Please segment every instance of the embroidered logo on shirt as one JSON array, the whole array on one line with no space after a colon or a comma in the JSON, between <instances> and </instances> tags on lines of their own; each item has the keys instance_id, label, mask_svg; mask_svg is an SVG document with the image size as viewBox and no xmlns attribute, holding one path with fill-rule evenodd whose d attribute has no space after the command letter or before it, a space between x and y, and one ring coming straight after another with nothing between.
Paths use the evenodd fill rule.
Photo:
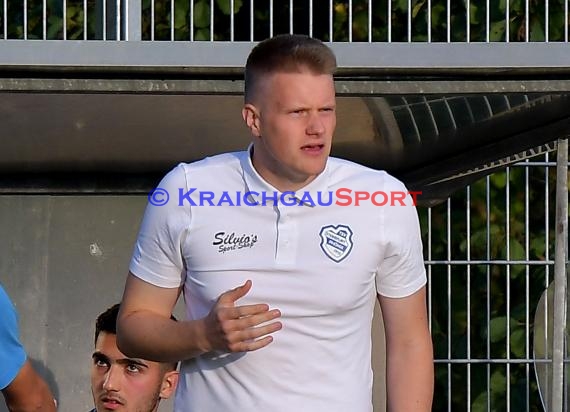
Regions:
<instances>
[{"instance_id":1,"label":"embroidered logo on shirt","mask_svg":"<svg viewBox=\"0 0 570 412\"><path fill-rule=\"evenodd\" d=\"M255 234L245 235L247 234L238 235L234 232L228 234L228 233L222 231L215 234L214 236L214 240L211 245L218 246L218 253L226 254L226 252L233 251L246 248L252 248L258 240L258 236Z\"/></svg>"},{"instance_id":2,"label":"embroidered logo on shirt","mask_svg":"<svg viewBox=\"0 0 570 412\"><path fill-rule=\"evenodd\" d=\"M353 233L349 226L343 225L328 225L322 227L319 234L321 239L320 247L329 258L338 263L347 257L351 251L353 246L352 237Z\"/></svg>"}]
</instances>

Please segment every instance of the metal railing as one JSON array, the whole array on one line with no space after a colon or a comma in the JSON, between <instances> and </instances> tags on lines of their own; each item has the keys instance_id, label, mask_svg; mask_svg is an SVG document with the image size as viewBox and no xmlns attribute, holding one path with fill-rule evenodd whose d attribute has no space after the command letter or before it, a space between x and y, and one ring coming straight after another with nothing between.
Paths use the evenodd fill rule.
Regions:
<instances>
[{"instance_id":1,"label":"metal railing","mask_svg":"<svg viewBox=\"0 0 570 412\"><path fill-rule=\"evenodd\" d=\"M461 2L446 0L193 0L2 0L0 10L0 39L81 40L130 40L209 41L256 41L280 33L303 33L333 42L568 42L568 1L546 0L539 2L528 0L493 1L489 0L467 0Z\"/></svg>"},{"instance_id":2,"label":"metal railing","mask_svg":"<svg viewBox=\"0 0 570 412\"><path fill-rule=\"evenodd\" d=\"M339 73L364 77L371 74L405 73L409 70L430 74L485 73L502 74L505 70L533 75L522 85L491 79L474 87L468 81L460 91L460 83L425 81L421 87L426 92L481 92L480 87L485 86L487 91L516 92L543 92L553 84L532 82L549 74L567 73L570 69L570 55L567 51L569 10L567 0L516 0L502 1L480 0L453 1L449 0L105 0L0 0L0 66L16 70L66 68L123 70L127 68L174 69L187 73L187 68L220 72L235 79L254 43L278 33L303 33L329 42L338 57ZM341 88L355 94L382 93L382 85L361 83ZM558 78L554 87L559 91L570 91L570 80ZM0 80L0 91L22 91L21 87ZM180 82L167 88L174 92L182 92ZM387 83L400 91L399 83ZM50 84L51 91L60 86Z\"/></svg>"}]
</instances>

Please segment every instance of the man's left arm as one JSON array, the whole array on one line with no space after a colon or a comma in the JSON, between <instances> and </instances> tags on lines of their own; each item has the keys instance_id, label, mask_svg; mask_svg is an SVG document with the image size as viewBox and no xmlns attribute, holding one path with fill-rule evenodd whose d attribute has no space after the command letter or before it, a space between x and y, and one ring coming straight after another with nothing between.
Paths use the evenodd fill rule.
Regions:
<instances>
[{"instance_id":1,"label":"man's left arm","mask_svg":"<svg viewBox=\"0 0 570 412\"><path fill-rule=\"evenodd\" d=\"M386 353L387 412L424 412L431 411L433 394L434 378L433 352L431 335L428 326L426 304L426 292L425 286L410 296L398 298L391 298L378 295L384 322L386 341Z\"/></svg>"},{"instance_id":2,"label":"man's left arm","mask_svg":"<svg viewBox=\"0 0 570 412\"><path fill-rule=\"evenodd\" d=\"M56 408L55 401L48 385L39 374L35 371L30 362L26 361L12 382L5 388L2 391L9 411L14 412L55 412Z\"/></svg>"}]
</instances>

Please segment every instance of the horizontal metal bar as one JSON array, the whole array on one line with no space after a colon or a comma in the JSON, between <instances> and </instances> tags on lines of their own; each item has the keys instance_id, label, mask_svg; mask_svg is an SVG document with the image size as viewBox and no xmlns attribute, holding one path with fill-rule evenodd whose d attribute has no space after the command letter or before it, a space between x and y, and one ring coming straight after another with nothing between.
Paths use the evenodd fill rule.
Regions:
<instances>
[{"instance_id":1,"label":"horizontal metal bar","mask_svg":"<svg viewBox=\"0 0 570 412\"><path fill-rule=\"evenodd\" d=\"M75 78L63 79L41 78L0 78L0 92L75 93L126 93L149 94L222 94L226 95L243 94L243 80L225 80L221 79L211 80L190 79L182 80L158 80L136 79L113 79L97 78L79 79Z\"/></svg>"},{"instance_id":2,"label":"horizontal metal bar","mask_svg":"<svg viewBox=\"0 0 570 412\"><path fill-rule=\"evenodd\" d=\"M337 55L340 67L354 67L370 69L385 68L423 68L430 69L434 68L477 69L487 68L493 70L535 68L541 67L562 68L570 58L567 52L569 44L561 43L334 43L330 45ZM566 54L564 58L556 53ZM527 57L523 53L530 53Z\"/></svg>"},{"instance_id":3,"label":"horizontal metal bar","mask_svg":"<svg viewBox=\"0 0 570 412\"><path fill-rule=\"evenodd\" d=\"M338 43L329 43L336 54L340 70L361 69L381 72L413 69L435 72L443 70L483 70L506 75L505 70L516 73L532 70L552 69L568 73L570 69L570 55L567 44L561 43L375 43ZM0 40L0 66L7 66L126 67L159 67L242 68L251 49L257 43L251 42L178 42L109 41L11 40Z\"/></svg>"},{"instance_id":4,"label":"horizontal metal bar","mask_svg":"<svg viewBox=\"0 0 570 412\"><path fill-rule=\"evenodd\" d=\"M515 359L472 359L434 359L434 363L447 364L536 364L552 364L552 359L523 359L519 358ZM570 358L564 359L564 363L570 363Z\"/></svg>"},{"instance_id":5,"label":"horizontal metal bar","mask_svg":"<svg viewBox=\"0 0 570 412\"><path fill-rule=\"evenodd\" d=\"M147 173L127 173L123 174L111 173L35 173L18 175L6 173L0 174L0 195L86 195L137 195L148 196L149 192L154 188L166 171L156 171Z\"/></svg>"},{"instance_id":6,"label":"horizontal metal bar","mask_svg":"<svg viewBox=\"0 0 570 412\"><path fill-rule=\"evenodd\" d=\"M156 75L148 72L139 72L129 75L140 78L117 79L117 74L101 72L94 74L79 74L82 78L74 78L73 74L66 71L57 74L58 78L42 78L36 73L29 73L27 77L1 77L2 73L0 70L0 92L24 92L71 93L75 92L165 94L243 94L243 80L237 80L241 75L234 75L235 79L218 78L216 73L206 79L176 79L179 75L173 72L172 79L145 79L140 77ZM337 94L347 96L411 95L432 94L478 94L501 93L518 93L522 90L526 93L542 93L547 92L559 94L570 92L570 80L546 80L542 81L524 80L512 80L480 81L474 80L450 81L446 78L426 80L419 79L401 81L375 80L345 80L341 78L336 81ZM162 77L169 77L169 73L162 73ZM111 78L104 78L103 75Z\"/></svg>"},{"instance_id":7,"label":"horizontal metal bar","mask_svg":"<svg viewBox=\"0 0 570 412\"><path fill-rule=\"evenodd\" d=\"M504 94L517 93L565 93L570 91L570 81L560 77L543 80L539 74L534 78L515 80L516 72L510 72L511 78L495 80L489 77L482 79L474 79L467 74L453 73L453 79L441 73L442 78L425 79L426 73L414 72L409 68L405 77L410 80L393 80L382 79L365 81L361 80L347 80L340 77L336 84L338 93L349 95L394 95L443 94L479 94L500 93ZM435 69L431 76L437 76L438 74ZM484 74L483 70L478 74ZM394 79L395 75L389 77Z\"/></svg>"},{"instance_id":8,"label":"horizontal metal bar","mask_svg":"<svg viewBox=\"0 0 570 412\"><path fill-rule=\"evenodd\" d=\"M530 265L537 266L554 265L555 262L553 260L543 261L535 261L513 260L430 260L423 262L427 265L491 265Z\"/></svg>"},{"instance_id":9,"label":"horizontal metal bar","mask_svg":"<svg viewBox=\"0 0 570 412\"><path fill-rule=\"evenodd\" d=\"M556 167L558 163L554 162L546 162L534 161L530 161L528 162L524 162L516 163L509 166L512 167L533 167L537 166L546 167L544 166L551 167ZM568 164L569 168L570 166L570 161Z\"/></svg>"},{"instance_id":10,"label":"horizontal metal bar","mask_svg":"<svg viewBox=\"0 0 570 412\"><path fill-rule=\"evenodd\" d=\"M68 41L52 40L44 41L0 40L0 66L6 66L100 67L177 67L182 68L191 66L195 67L242 68L254 43L246 42L222 42L218 43L208 42L183 42L103 41L96 40L80 41Z\"/></svg>"}]
</instances>

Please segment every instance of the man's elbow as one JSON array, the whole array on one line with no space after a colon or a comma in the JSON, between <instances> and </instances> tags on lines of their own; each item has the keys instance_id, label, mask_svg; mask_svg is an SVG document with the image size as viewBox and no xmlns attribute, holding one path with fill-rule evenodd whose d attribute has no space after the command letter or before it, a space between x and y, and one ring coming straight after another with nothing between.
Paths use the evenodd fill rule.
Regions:
<instances>
[{"instance_id":1,"label":"man's elbow","mask_svg":"<svg viewBox=\"0 0 570 412\"><path fill-rule=\"evenodd\" d=\"M18 400L14 399L6 398L6 404L9 412L56 412L56 403L54 399L48 395L49 391L44 394L33 393L29 395L26 399L22 400Z\"/></svg>"},{"instance_id":2,"label":"man's elbow","mask_svg":"<svg viewBox=\"0 0 570 412\"><path fill-rule=\"evenodd\" d=\"M121 309L118 315L116 325L116 338L117 346L121 352L128 356L137 356L132 352L137 348L133 348L132 341L130 338L130 325L132 313L126 313Z\"/></svg>"},{"instance_id":3,"label":"man's elbow","mask_svg":"<svg viewBox=\"0 0 570 412\"><path fill-rule=\"evenodd\" d=\"M9 411L14 412L56 412L56 406L54 398L49 387L42 377L37 374L29 362L26 362L12 383L2 391Z\"/></svg>"}]
</instances>

